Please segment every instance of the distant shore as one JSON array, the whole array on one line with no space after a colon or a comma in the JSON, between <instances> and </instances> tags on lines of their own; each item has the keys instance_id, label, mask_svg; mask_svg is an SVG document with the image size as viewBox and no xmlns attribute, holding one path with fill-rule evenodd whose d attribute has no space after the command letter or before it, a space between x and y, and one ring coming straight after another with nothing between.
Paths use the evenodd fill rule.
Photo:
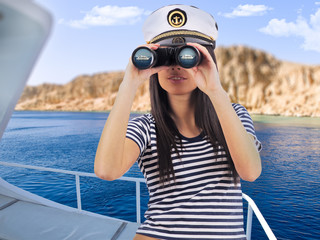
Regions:
<instances>
[{"instance_id":1,"label":"distant shore","mask_svg":"<svg viewBox=\"0 0 320 240\"><path fill-rule=\"evenodd\" d=\"M254 122L261 123L267 123L281 125L287 125L285 126L291 125L293 126L320 127L320 117L306 116L287 116L275 114L259 114L249 113L252 118ZM109 111L72 111L54 110L56 111L50 110L15 110L15 112L39 112L68 113L68 112L73 113L105 113L107 114L111 112ZM131 111L131 114L142 114L149 113L149 111Z\"/></svg>"},{"instance_id":2,"label":"distant shore","mask_svg":"<svg viewBox=\"0 0 320 240\"><path fill-rule=\"evenodd\" d=\"M217 49L216 54L218 60L219 76L223 88L229 95L231 102L238 103L247 108L250 113L285 116L305 116L320 117L320 66L312 66L288 62L279 60L268 53L243 46L233 46L231 47L221 47ZM31 109L35 110L100 111L112 110L119 88L124 76L124 71L116 71L112 72L98 73L90 75L79 75L69 82L63 85L49 84L44 84L34 87L26 86L16 106L16 110L26 110ZM135 111L145 111L151 109L149 85L149 81L145 81L137 91L131 109Z\"/></svg>"},{"instance_id":3,"label":"distant shore","mask_svg":"<svg viewBox=\"0 0 320 240\"><path fill-rule=\"evenodd\" d=\"M269 123L281 125L303 126L312 127L310 126L320 127L320 117L302 116L293 116L273 115L272 115L252 114L250 114L254 122Z\"/></svg>"}]
</instances>

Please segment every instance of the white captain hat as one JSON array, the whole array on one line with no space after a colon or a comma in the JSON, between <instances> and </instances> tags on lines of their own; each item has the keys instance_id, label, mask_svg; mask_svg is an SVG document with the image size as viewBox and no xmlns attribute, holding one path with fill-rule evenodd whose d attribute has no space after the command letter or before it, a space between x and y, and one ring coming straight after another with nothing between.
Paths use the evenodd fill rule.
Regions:
<instances>
[{"instance_id":1,"label":"white captain hat","mask_svg":"<svg viewBox=\"0 0 320 240\"><path fill-rule=\"evenodd\" d=\"M218 27L216 22L212 15L200 9L193 6L183 5L170 5L161 8L153 12L146 20L143 26L144 39L148 43L158 43L162 45L182 44L188 42L194 42L202 44L210 44L215 46L215 42L218 36Z\"/></svg>"}]
</instances>

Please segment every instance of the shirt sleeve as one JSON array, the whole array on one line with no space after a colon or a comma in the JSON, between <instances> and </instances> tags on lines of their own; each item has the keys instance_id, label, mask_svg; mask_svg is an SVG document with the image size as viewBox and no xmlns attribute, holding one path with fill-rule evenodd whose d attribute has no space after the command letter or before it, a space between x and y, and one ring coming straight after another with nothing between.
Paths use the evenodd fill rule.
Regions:
<instances>
[{"instance_id":1,"label":"shirt sleeve","mask_svg":"<svg viewBox=\"0 0 320 240\"><path fill-rule=\"evenodd\" d=\"M262 148L262 144L261 143L258 139L256 135L252 119L247 110L245 107L239 104L237 104L233 103L232 105L235 111L242 123L247 132L253 136L254 138L256 147L259 152L260 152Z\"/></svg>"},{"instance_id":2,"label":"shirt sleeve","mask_svg":"<svg viewBox=\"0 0 320 240\"><path fill-rule=\"evenodd\" d=\"M150 142L150 122L147 116L143 114L143 116L132 118L134 119L129 120L128 126L127 128L126 137L134 141L138 146L140 150L140 157L144 151L147 147L149 142Z\"/></svg>"}]
</instances>

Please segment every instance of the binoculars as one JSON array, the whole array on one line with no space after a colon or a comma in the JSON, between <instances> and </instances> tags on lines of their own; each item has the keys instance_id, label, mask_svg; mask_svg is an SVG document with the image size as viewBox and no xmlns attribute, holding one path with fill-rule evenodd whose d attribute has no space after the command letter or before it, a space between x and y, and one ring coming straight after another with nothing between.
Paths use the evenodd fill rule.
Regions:
<instances>
[{"instance_id":1,"label":"binoculars","mask_svg":"<svg viewBox=\"0 0 320 240\"><path fill-rule=\"evenodd\" d=\"M198 49L192 46L184 45L185 46L169 47L160 47L155 50L143 46L138 48L133 51L132 56L132 61L135 67L139 69L147 69L152 67L161 66L179 65L183 68L192 68L200 64L202 59L202 55Z\"/></svg>"}]
</instances>

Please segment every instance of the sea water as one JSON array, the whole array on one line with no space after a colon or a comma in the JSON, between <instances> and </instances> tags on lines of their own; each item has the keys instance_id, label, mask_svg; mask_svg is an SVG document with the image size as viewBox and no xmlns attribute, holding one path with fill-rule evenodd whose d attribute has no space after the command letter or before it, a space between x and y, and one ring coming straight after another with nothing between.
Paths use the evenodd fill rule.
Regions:
<instances>
[{"instance_id":1,"label":"sea water","mask_svg":"<svg viewBox=\"0 0 320 240\"><path fill-rule=\"evenodd\" d=\"M319 239L320 231L320 120L316 118L292 118L261 116L254 116L256 134L263 145L261 154L263 169L261 176L254 182L242 182L243 192L250 196L255 202L278 239ZM0 161L78 171L93 172L94 160L95 153L104 124L108 114L104 113L43 112L33 112L24 111L14 113L0 143ZM135 182L118 181L108 182L96 178L80 177L81 185L82 209L130 221L136 221ZM44 197L72 207L77 207L74 176L9 167L0 166L0 176L9 182L34 193ZM268 239L254 216L253 223L252 239ZM143 214L147 207L148 193L145 185L141 183L141 213L143 221ZM125 176L136 177L144 177L135 163ZM131 114L132 118L140 114Z\"/></svg>"}]
</instances>

